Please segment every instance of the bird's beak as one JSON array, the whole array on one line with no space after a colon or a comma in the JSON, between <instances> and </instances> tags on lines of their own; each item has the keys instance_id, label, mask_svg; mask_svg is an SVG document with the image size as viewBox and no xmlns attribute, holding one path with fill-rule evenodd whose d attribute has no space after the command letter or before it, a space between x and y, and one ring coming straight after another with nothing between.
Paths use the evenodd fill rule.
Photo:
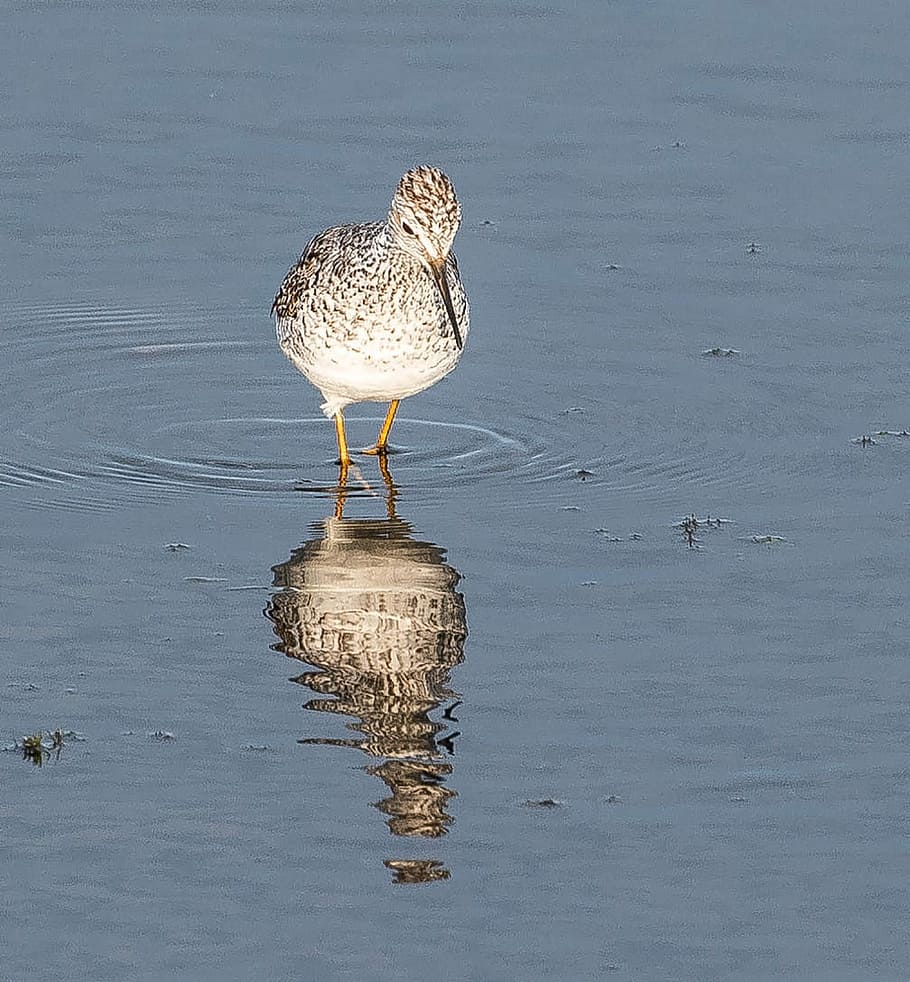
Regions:
<instances>
[{"instance_id":1,"label":"bird's beak","mask_svg":"<svg viewBox=\"0 0 910 982\"><path fill-rule=\"evenodd\" d=\"M458 349L462 349L463 342L451 298L446 275L446 265L444 257L442 260L434 260L430 262L430 267L434 281L443 299L446 310L453 329L455 341Z\"/></svg>"}]
</instances>

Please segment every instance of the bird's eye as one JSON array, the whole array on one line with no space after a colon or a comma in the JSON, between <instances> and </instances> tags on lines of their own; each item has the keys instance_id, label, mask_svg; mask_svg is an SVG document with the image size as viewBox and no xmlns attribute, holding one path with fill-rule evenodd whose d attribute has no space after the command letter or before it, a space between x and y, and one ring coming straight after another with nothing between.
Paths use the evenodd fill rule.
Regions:
<instances>
[{"instance_id":1,"label":"bird's eye","mask_svg":"<svg viewBox=\"0 0 910 982\"><path fill-rule=\"evenodd\" d=\"M402 222L402 228L405 233L409 235L414 235L415 233L413 228L406 222Z\"/></svg>"}]
</instances>

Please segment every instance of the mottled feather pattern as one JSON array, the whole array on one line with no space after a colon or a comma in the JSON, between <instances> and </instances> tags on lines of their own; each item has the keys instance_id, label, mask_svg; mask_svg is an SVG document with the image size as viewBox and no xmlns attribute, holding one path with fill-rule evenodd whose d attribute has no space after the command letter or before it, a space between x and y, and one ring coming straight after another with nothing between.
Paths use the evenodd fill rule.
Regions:
<instances>
[{"instance_id":1,"label":"mottled feather pattern","mask_svg":"<svg viewBox=\"0 0 910 982\"><path fill-rule=\"evenodd\" d=\"M348 403L368 400L389 401L411 395L436 382L455 367L470 326L468 305L451 245L460 221L460 208L449 178L434 168L420 167L406 173L397 187L386 222L333 226L311 240L284 280L273 303L278 343L291 361L324 394L323 410L330 416ZM447 287L457 332L446 307L441 287ZM445 282L439 285L434 277L434 267L445 270Z\"/></svg>"}]
</instances>

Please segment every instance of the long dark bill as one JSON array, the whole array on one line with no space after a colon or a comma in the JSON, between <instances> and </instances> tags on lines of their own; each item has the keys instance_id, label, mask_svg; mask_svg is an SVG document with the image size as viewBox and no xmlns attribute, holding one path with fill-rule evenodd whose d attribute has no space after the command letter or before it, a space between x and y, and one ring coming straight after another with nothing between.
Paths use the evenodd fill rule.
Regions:
<instances>
[{"instance_id":1,"label":"long dark bill","mask_svg":"<svg viewBox=\"0 0 910 982\"><path fill-rule=\"evenodd\" d=\"M431 263L431 269L434 281L442 296L449 319L452 325L456 344L459 350L464 346L451 298L447 280L445 259L437 263Z\"/></svg>"}]
</instances>

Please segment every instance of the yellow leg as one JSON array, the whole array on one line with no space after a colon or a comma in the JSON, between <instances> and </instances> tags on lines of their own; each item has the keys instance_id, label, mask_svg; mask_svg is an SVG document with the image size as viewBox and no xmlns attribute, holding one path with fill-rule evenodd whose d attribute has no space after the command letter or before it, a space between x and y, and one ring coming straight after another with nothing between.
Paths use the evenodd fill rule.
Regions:
<instances>
[{"instance_id":1,"label":"yellow leg","mask_svg":"<svg viewBox=\"0 0 910 982\"><path fill-rule=\"evenodd\" d=\"M351 460L349 453L345 434L344 419L340 409L334 417L339 454L339 463L345 472Z\"/></svg>"},{"instance_id":2,"label":"yellow leg","mask_svg":"<svg viewBox=\"0 0 910 982\"><path fill-rule=\"evenodd\" d=\"M378 455L384 455L387 451L389 433L390 433L400 401L401 400L393 400L390 404L385 420L381 428L375 445L371 448L364 450L363 453Z\"/></svg>"}]
</instances>

